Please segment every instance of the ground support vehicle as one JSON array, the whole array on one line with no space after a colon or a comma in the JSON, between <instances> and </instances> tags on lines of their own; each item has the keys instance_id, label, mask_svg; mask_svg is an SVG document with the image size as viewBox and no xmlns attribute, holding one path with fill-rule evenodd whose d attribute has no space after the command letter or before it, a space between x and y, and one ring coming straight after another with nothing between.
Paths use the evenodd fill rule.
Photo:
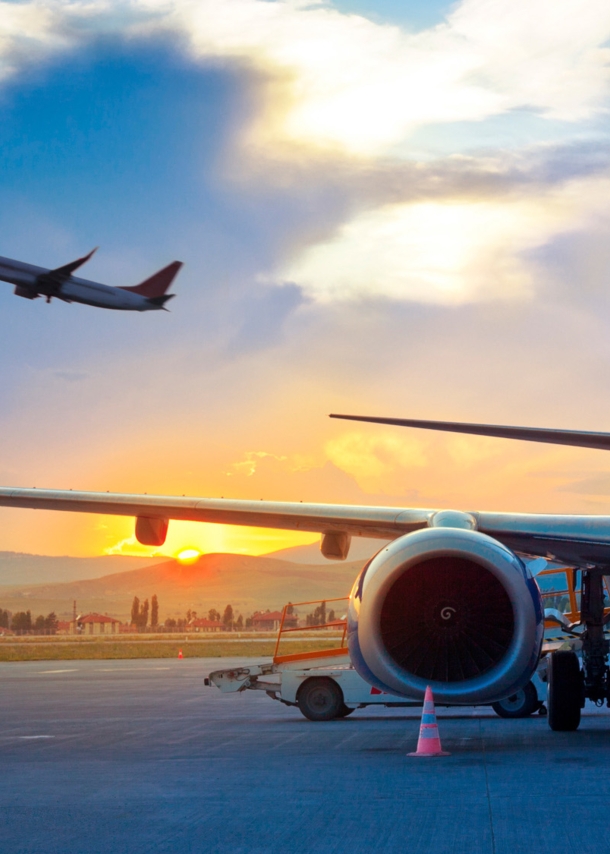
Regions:
<instances>
[{"instance_id":1,"label":"ground support vehicle","mask_svg":"<svg viewBox=\"0 0 610 854\"><path fill-rule=\"evenodd\" d=\"M420 707L421 703L384 693L368 684L352 667L347 654L343 654L321 664L319 659L301 660L297 662L259 662L210 673L205 684L217 686L223 693L234 693L250 690L264 691L269 697L290 706L297 706L305 717L313 721L324 721L346 717L356 709L369 706L404 707ZM546 683L536 674L524 689L498 703L493 704L494 711L502 717L516 718L529 716L535 712L545 713Z\"/></svg>"},{"instance_id":2,"label":"ground support vehicle","mask_svg":"<svg viewBox=\"0 0 610 854\"><path fill-rule=\"evenodd\" d=\"M252 663L246 661L242 666L211 672L204 683L218 687L224 693L236 693L248 690L264 691L271 698L290 706L297 706L305 717L313 721L326 721L348 716L356 709L374 705L390 707L421 707L421 702L385 693L367 683L352 666L345 642L345 620L333 620L307 627L307 632L321 632L330 629L341 630L340 645L335 648L306 653L280 654L281 641L290 633L303 632L303 628L286 627L287 608L303 607L317 605L316 613L326 615L326 605L348 601L339 599L318 603L312 602L286 606L279 629L275 653L272 661ZM544 666L540 677L537 672L524 689L491 706L498 715L509 718L527 717L535 712L546 714L545 702L547 693Z\"/></svg>"}]
</instances>

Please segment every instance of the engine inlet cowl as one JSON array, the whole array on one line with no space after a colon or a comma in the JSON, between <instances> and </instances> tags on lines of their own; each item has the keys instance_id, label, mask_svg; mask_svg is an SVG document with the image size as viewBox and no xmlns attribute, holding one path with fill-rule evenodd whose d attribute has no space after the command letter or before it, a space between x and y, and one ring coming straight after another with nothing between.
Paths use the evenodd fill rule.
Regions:
<instances>
[{"instance_id":1,"label":"engine inlet cowl","mask_svg":"<svg viewBox=\"0 0 610 854\"><path fill-rule=\"evenodd\" d=\"M348 624L348 643L355 668L367 679L389 693L416 698L422 697L427 684L432 686L437 700L453 703L490 703L510 695L528 681L537 663L543 631L539 594L522 561L504 545L473 529L429 528L401 537L379 553L367 566L352 592Z\"/></svg>"}]
</instances>

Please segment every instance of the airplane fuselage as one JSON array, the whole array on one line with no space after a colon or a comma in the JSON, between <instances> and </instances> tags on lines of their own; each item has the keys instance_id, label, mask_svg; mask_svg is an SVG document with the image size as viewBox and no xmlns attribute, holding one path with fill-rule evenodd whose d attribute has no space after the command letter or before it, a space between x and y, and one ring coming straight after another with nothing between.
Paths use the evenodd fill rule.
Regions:
<instances>
[{"instance_id":1,"label":"airplane fuselage","mask_svg":"<svg viewBox=\"0 0 610 854\"><path fill-rule=\"evenodd\" d=\"M0 257L0 279L14 285L16 295L29 299L35 299L40 296L46 297L48 303L53 297L69 303L75 302L97 307L116 310L139 311L159 310L164 308L164 303L171 295L153 297L149 294L135 292L136 288L115 287L73 276L62 271L51 270L5 257ZM145 286L139 287L147 290Z\"/></svg>"}]
</instances>

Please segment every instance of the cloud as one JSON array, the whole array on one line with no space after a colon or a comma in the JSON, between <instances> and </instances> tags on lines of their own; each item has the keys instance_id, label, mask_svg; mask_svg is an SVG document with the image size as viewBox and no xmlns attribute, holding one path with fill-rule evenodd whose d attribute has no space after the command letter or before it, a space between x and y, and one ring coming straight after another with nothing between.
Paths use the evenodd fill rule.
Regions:
<instances>
[{"instance_id":1,"label":"cloud","mask_svg":"<svg viewBox=\"0 0 610 854\"><path fill-rule=\"evenodd\" d=\"M287 460L286 456L280 456L262 451L247 451L244 456L244 460L232 464L233 471L228 471L226 476L231 476L236 473L246 475L248 478L254 475L261 460L268 458L279 461Z\"/></svg>"},{"instance_id":2,"label":"cloud","mask_svg":"<svg viewBox=\"0 0 610 854\"><path fill-rule=\"evenodd\" d=\"M305 300L298 286L288 283L277 287L259 286L254 294L247 294L242 301L242 314L243 320L233 339L227 345L228 351L233 354L241 354L279 345L283 334L285 321Z\"/></svg>"},{"instance_id":3,"label":"cloud","mask_svg":"<svg viewBox=\"0 0 610 854\"><path fill-rule=\"evenodd\" d=\"M65 13L47 3L35 2L19 4L12 2L0 2L0 81L9 79L33 62L39 62L55 54L63 52L72 46L73 40L66 34L62 32L61 20L65 18Z\"/></svg>"},{"instance_id":4,"label":"cloud","mask_svg":"<svg viewBox=\"0 0 610 854\"><path fill-rule=\"evenodd\" d=\"M450 157L426 163L410 162L409 140L414 131L432 125L447 129L455 122L480 123L493 116L519 111L577 126L607 109L610 74L610 7L597 1L535 0L521 6L507 0L463 0L440 25L416 33L340 12L325 2L246 0L101 0L57 2L0 3L0 61L4 78L62 51L75 50L100 36L144 40L166 38L196 63L218 63L238 68L257 93L243 110L218 171L227 186L288 185L310 210L312 224L301 223L298 239L288 235L258 279L258 285L282 284L282 292L260 289L228 349L233 354L256 350L280 339L284 320L301 305L304 296L324 303L369 298L455 304L476 300L528 298L532 293L545 247L565 233L581 230L591 186L596 205L600 197L594 185L565 183L574 173L603 169L604 139L581 159L584 145L570 158L558 158L552 146L535 146L517 156L501 151L475 157Z\"/></svg>"},{"instance_id":5,"label":"cloud","mask_svg":"<svg viewBox=\"0 0 610 854\"><path fill-rule=\"evenodd\" d=\"M130 555L155 556L163 553L150 547L141 545L134 536L120 540L111 546L104 548L104 554L111 555Z\"/></svg>"},{"instance_id":6,"label":"cloud","mask_svg":"<svg viewBox=\"0 0 610 854\"><path fill-rule=\"evenodd\" d=\"M145 38L165 33L174 35L195 60L244 63L268 77L268 91L244 139L263 146L312 146L367 157L395 152L413 130L427 124L479 120L524 106L556 120L580 121L604 107L608 92L610 49L604 45L610 35L610 6L597 0L534 0L516 6L512 0L463 0L441 25L413 34L394 26L379 24L357 15L347 15L322 2L246 0L133 0L129 2L56 2L0 3L0 58L4 78L36 60L81 45L101 34L114 33L123 37Z\"/></svg>"},{"instance_id":7,"label":"cloud","mask_svg":"<svg viewBox=\"0 0 610 854\"><path fill-rule=\"evenodd\" d=\"M610 496L610 472L602 472L590 477L574 480L557 487L557 491L570 493L583 496Z\"/></svg>"},{"instance_id":8,"label":"cloud","mask_svg":"<svg viewBox=\"0 0 610 854\"><path fill-rule=\"evenodd\" d=\"M172 27L185 40L194 57L238 57L267 72L274 81L273 102L254 124L253 140L336 147L359 156L378 155L396 148L415 127L435 122L476 121L523 106L552 118L570 121L582 120L601 108L607 97L610 49L604 44L610 34L610 7L600 2L534 0L520 7L510 0L464 0L442 25L414 34L355 15L342 15L330 6L298 0L271 3L252 0L174 2L169 11L165 0L143 0L139 7L162 13L150 28Z\"/></svg>"},{"instance_id":9,"label":"cloud","mask_svg":"<svg viewBox=\"0 0 610 854\"><path fill-rule=\"evenodd\" d=\"M384 491L382 484L392 482L397 493L404 492L404 482L410 470L427 467L429 463L423 442L411 436L400 436L385 434L367 434L356 431L350 431L328 441L325 446L325 452L329 460L338 468L353 477L364 491L375 492Z\"/></svg>"},{"instance_id":10,"label":"cloud","mask_svg":"<svg viewBox=\"0 0 610 854\"><path fill-rule=\"evenodd\" d=\"M610 180L597 177L558 187L496 200L454 199L386 205L360 214L343 225L332 239L311 246L279 273L279 278L288 278L299 284L307 294L323 302L368 297L450 304L483 299L522 299L530 295L535 283L536 267L529 255L563 232L587 229L605 207Z\"/></svg>"}]
</instances>

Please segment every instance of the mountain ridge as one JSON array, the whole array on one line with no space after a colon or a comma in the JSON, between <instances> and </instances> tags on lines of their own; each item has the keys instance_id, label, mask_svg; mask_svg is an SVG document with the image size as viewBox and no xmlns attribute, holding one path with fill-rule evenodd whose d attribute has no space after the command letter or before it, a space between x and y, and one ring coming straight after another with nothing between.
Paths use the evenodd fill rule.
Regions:
<instances>
[{"instance_id":1,"label":"mountain ridge","mask_svg":"<svg viewBox=\"0 0 610 854\"><path fill-rule=\"evenodd\" d=\"M54 612L64 620L71 616L74 599L80 612L95 611L128 620L134 595L144 599L156 594L159 600L161 622L167 617L184 616L187 610L196 610L201 617L212 608L220 610L230 603L236 611L247 616L257 610L281 608L288 601L297 602L336 598L347 596L364 560L320 564L301 564L266 556L255 556L220 553L203 555L192 564L182 564L171 558L153 565L93 578L72 581L0 586L0 607L12 611L31 610L33 614Z\"/></svg>"}]
</instances>

